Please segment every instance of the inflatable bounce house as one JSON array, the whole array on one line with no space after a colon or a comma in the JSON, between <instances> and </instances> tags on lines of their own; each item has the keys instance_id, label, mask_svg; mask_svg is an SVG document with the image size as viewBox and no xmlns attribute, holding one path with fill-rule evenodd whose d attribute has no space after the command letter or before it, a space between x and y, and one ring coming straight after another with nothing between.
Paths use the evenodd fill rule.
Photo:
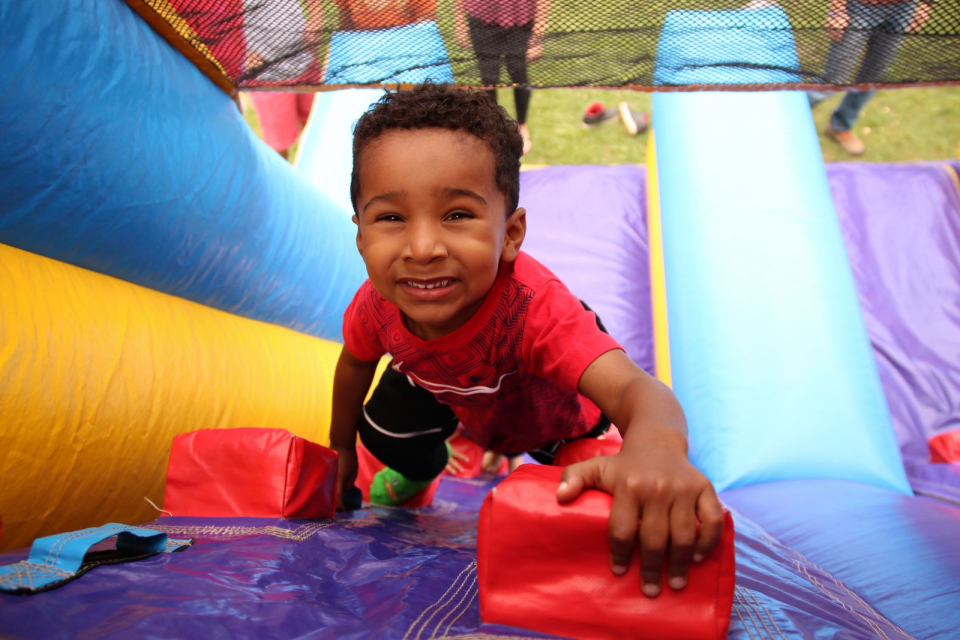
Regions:
<instances>
[{"instance_id":1,"label":"inflatable bounce house","mask_svg":"<svg viewBox=\"0 0 960 640\"><path fill-rule=\"evenodd\" d=\"M711 479L729 513L721 543L681 591L640 597L636 566L619 582L606 568L605 495L590 491L566 510L552 503L558 468L527 465L508 476L443 477L429 506L332 513L329 427L333 371L340 349L342 312L366 274L355 247L348 192L351 124L386 87L429 80L479 85L476 55L456 42L458 11L485 5L451 0L86 0L46 3L0 1L4 98L0 110L0 549L0 636L14 638L525 638L529 637L942 638L960 636L960 182L957 162L824 166L804 89L957 82L960 15L952 2L937 2L923 31L883 27L900 50L884 77L823 77L830 42L827 3L811 0L741 4L727 1L550 3L542 57L530 65L529 85L623 87L654 91L653 131L644 165L547 166L522 173L521 203L528 211L527 249L595 309L634 362L672 386L688 417L691 460ZM320 90L293 167L251 133L237 106L237 90ZM525 509L541 491L544 509Z\"/></svg>"}]
</instances>

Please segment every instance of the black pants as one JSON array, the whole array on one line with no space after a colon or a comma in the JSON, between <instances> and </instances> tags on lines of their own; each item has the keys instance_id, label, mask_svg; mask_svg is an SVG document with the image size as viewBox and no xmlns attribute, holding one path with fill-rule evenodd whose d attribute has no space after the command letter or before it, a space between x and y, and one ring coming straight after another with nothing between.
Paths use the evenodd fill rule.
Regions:
<instances>
[{"instance_id":1,"label":"black pants","mask_svg":"<svg viewBox=\"0 0 960 640\"><path fill-rule=\"evenodd\" d=\"M450 407L439 402L432 393L414 384L407 376L388 366L358 420L357 429L362 443L379 461L411 480L424 481L433 479L443 471L447 463L448 454L445 442L455 431L459 421ZM611 423L603 414L590 432L577 437L550 442L537 450L528 452L535 460L544 464L551 464L557 449L567 441L583 438L596 438L608 430ZM597 326L606 333L606 329L597 316ZM525 452L510 452L517 455Z\"/></svg>"},{"instance_id":2,"label":"black pants","mask_svg":"<svg viewBox=\"0 0 960 640\"><path fill-rule=\"evenodd\" d=\"M526 54L534 23L510 27L504 27L494 24L488 23L468 15L468 22L471 38L477 58L482 83L486 85L494 85L499 82L501 56L504 62L510 81L518 86L513 89L517 113L517 123L525 124L530 102L531 90L525 86L528 82ZM496 92L492 90L487 92L496 100Z\"/></svg>"}]
</instances>

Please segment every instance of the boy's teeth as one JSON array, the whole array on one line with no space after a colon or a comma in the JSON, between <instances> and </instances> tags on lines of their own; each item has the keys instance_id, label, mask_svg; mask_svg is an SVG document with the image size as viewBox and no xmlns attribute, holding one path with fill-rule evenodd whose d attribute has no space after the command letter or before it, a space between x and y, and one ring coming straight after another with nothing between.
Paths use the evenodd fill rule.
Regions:
<instances>
[{"instance_id":1,"label":"boy's teeth","mask_svg":"<svg viewBox=\"0 0 960 640\"><path fill-rule=\"evenodd\" d=\"M446 286L450 283L447 279L439 282L431 284L422 284L410 281L408 280L409 284L417 288L424 289L431 289Z\"/></svg>"}]
</instances>

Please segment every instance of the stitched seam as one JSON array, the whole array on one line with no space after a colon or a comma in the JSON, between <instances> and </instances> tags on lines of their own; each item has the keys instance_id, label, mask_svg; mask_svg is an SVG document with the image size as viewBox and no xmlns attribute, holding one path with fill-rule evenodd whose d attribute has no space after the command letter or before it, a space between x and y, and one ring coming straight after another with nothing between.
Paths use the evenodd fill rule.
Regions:
<instances>
[{"instance_id":1,"label":"stitched seam","mask_svg":"<svg viewBox=\"0 0 960 640\"><path fill-rule=\"evenodd\" d=\"M401 640L407 640L420 621L428 611L439 604L453 588L463 575L469 571L477 564L473 562L463 569L440 598L422 611L418 617L411 625Z\"/></svg>"},{"instance_id":2,"label":"stitched seam","mask_svg":"<svg viewBox=\"0 0 960 640\"><path fill-rule=\"evenodd\" d=\"M332 526L337 523L312 523L299 526L295 529L287 529L271 525L262 527L222 526L209 525L203 526L151 525L150 528L161 532L193 536L220 537L232 537L266 535L301 542L306 540L322 530Z\"/></svg>"},{"instance_id":3,"label":"stitched seam","mask_svg":"<svg viewBox=\"0 0 960 640\"><path fill-rule=\"evenodd\" d=\"M449 631L453 624L460 620L463 616L468 610L478 596L478 591L473 591L473 595L467 603L467 605L459 615L450 622L444 630L444 637L446 637Z\"/></svg>"},{"instance_id":4,"label":"stitched seam","mask_svg":"<svg viewBox=\"0 0 960 640\"><path fill-rule=\"evenodd\" d=\"M443 632L443 635L446 636L448 630L455 622L461 618L477 595L477 591L474 588L477 582L477 575L474 571L472 581L461 597L459 602L438 622L434 630L432 637L437 637L441 626L447 619L458 611L462 605L466 604L466 607L457 615L452 619Z\"/></svg>"},{"instance_id":5,"label":"stitched seam","mask_svg":"<svg viewBox=\"0 0 960 640\"><path fill-rule=\"evenodd\" d=\"M765 622L761 611L747 596L741 587L736 587L738 595L746 606L750 607L756 614L757 618L763 627L764 630L769 638L774 638L773 634Z\"/></svg>"},{"instance_id":6,"label":"stitched seam","mask_svg":"<svg viewBox=\"0 0 960 640\"><path fill-rule=\"evenodd\" d=\"M89 530L79 530L66 535L57 540L48 553L46 558L43 564L55 564L63 550L66 548L67 542L83 537L91 533ZM107 532L117 531L117 532L129 530L131 528L117 525L99 527L98 529ZM57 548L56 556L50 561L50 555ZM114 534L107 537L113 537Z\"/></svg>"},{"instance_id":7,"label":"stitched seam","mask_svg":"<svg viewBox=\"0 0 960 640\"><path fill-rule=\"evenodd\" d=\"M737 616L740 620L743 627L749 637L753 640L754 636L742 615L738 606L734 606L733 609ZM738 604L739 602L739 596L737 596ZM737 595L735 592L735 596Z\"/></svg>"},{"instance_id":8,"label":"stitched seam","mask_svg":"<svg viewBox=\"0 0 960 640\"><path fill-rule=\"evenodd\" d=\"M871 620L852 608L849 604L845 603L832 593L815 578L809 572L798 560L794 559L795 564L798 569L808 580L812 584L822 593L832 600L839 604L842 608L858 617L862 620L876 633L889 640L889 636L877 625L875 621Z\"/></svg>"},{"instance_id":9,"label":"stitched seam","mask_svg":"<svg viewBox=\"0 0 960 640\"><path fill-rule=\"evenodd\" d=\"M776 547L793 556L793 560L799 570L806 575L813 586L846 609L860 618L872 628L889 639L874 622L841 601L818 581L810 575L806 568L801 566L800 560L824 575L829 577L844 592L863 605L876 621L886 625L903 636L912 640L917 640L887 619L831 574L809 560L796 550L778 541L759 525L728 506L731 511L737 513L738 517L752 525L760 534L762 539L772 546Z\"/></svg>"},{"instance_id":10,"label":"stitched seam","mask_svg":"<svg viewBox=\"0 0 960 640\"><path fill-rule=\"evenodd\" d=\"M286 517L286 509L288 497L288 491L290 479L291 457L293 455L295 447L295 437L292 433L288 442L288 448L285 468L283 492L281 498L281 513L282 517Z\"/></svg>"},{"instance_id":11,"label":"stitched seam","mask_svg":"<svg viewBox=\"0 0 960 640\"><path fill-rule=\"evenodd\" d=\"M428 625L435 616L450 605L460 592L469 579L471 573L475 573L476 563L474 562L466 568L470 571L465 577L463 572L459 575L455 583L459 582L459 585L454 593L450 595L449 599L438 606L424 622L420 630L414 640L420 640L421 634L425 632Z\"/></svg>"},{"instance_id":12,"label":"stitched seam","mask_svg":"<svg viewBox=\"0 0 960 640\"><path fill-rule=\"evenodd\" d=\"M758 606L766 613L769 620L779 636L784 640L786 639L776 622L771 612L763 605L752 591L744 589L744 597L750 596Z\"/></svg>"},{"instance_id":13,"label":"stitched seam","mask_svg":"<svg viewBox=\"0 0 960 640\"><path fill-rule=\"evenodd\" d=\"M735 590L735 595L739 604L743 606L755 629L759 636L761 632L760 629L760 625L755 617L751 607L743 601L742 597L738 590Z\"/></svg>"}]
</instances>

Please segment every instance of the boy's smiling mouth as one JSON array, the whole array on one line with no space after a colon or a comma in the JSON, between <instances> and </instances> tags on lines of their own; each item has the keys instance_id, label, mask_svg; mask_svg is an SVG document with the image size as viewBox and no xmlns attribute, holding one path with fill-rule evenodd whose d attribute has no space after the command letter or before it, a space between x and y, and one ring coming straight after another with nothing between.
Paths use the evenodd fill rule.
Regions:
<instances>
[{"instance_id":1,"label":"boy's smiling mouth","mask_svg":"<svg viewBox=\"0 0 960 640\"><path fill-rule=\"evenodd\" d=\"M415 278L400 278L397 283L401 285L402 290L408 298L422 302L431 302L444 300L452 295L459 280L451 277L440 277L427 279Z\"/></svg>"},{"instance_id":2,"label":"boy's smiling mouth","mask_svg":"<svg viewBox=\"0 0 960 640\"><path fill-rule=\"evenodd\" d=\"M432 290L438 288L444 288L449 286L454 282L454 278L437 278L427 280L401 279L400 283L422 290Z\"/></svg>"}]
</instances>

